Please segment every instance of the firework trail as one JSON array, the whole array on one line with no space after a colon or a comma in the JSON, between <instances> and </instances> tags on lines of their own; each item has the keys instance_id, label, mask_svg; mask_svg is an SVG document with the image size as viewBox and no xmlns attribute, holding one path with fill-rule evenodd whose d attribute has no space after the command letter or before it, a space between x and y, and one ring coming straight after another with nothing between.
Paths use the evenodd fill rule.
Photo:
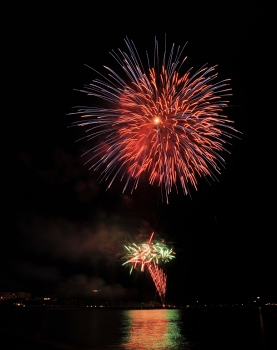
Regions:
<instances>
[{"instance_id":1,"label":"firework trail","mask_svg":"<svg viewBox=\"0 0 277 350\"><path fill-rule=\"evenodd\" d=\"M159 265L159 264L167 262L174 258L175 253L174 253L172 248L168 248L164 242L153 242L154 232L150 236L150 240L139 245L134 243L130 246L124 246L126 251L124 258L126 261L122 265L131 264L130 273L131 274L134 268L140 268L143 272L146 266L150 273L152 279L158 292L161 299L163 305L165 305L165 301L166 287L167 276Z\"/></svg>"},{"instance_id":2,"label":"firework trail","mask_svg":"<svg viewBox=\"0 0 277 350\"><path fill-rule=\"evenodd\" d=\"M100 78L94 80L81 91L88 95L99 98L103 103L103 107L78 107L78 111L74 113L80 116L81 120L72 124L85 127L87 140L94 140L91 149L85 153L90 170L99 171L99 181L108 181L108 189L116 178L123 182L123 193L129 186L132 193L142 178L160 187L163 200L169 201L169 195L174 187L176 192L180 187L185 195L190 194L190 187L197 189L198 178L205 177L215 181L225 162L220 152L228 150L224 147L238 131L232 126L233 122L223 114L223 110L228 104L227 96L231 96L231 90L228 79L217 82L216 66L209 67L205 65L193 73L191 68L181 73L186 58L182 55L185 47L175 47L174 43L168 53L165 40L165 49L160 59L157 39L155 39L154 55L152 65L146 51L147 65L144 66L133 42L126 37L127 52L120 50L110 52L122 69L119 73L105 66L106 76L99 73Z\"/></svg>"}]
</instances>

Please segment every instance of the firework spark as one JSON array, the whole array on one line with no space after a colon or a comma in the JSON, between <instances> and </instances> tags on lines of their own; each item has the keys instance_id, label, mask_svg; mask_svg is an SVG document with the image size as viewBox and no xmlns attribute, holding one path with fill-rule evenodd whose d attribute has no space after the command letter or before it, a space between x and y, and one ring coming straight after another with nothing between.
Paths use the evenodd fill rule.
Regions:
<instances>
[{"instance_id":1,"label":"firework spark","mask_svg":"<svg viewBox=\"0 0 277 350\"><path fill-rule=\"evenodd\" d=\"M131 264L130 275L134 268L138 268L140 265L140 270L144 271L145 267L147 267L150 273L152 279L158 292L161 299L163 305L165 305L165 301L166 287L167 276L159 265L162 263L165 263L173 259L175 255L172 248L168 248L164 242L153 242L154 231L150 237L149 241L143 243L139 245L134 243L130 246L124 246L126 251L124 258L126 260L122 265Z\"/></svg>"},{"instance_id":2,"label":"firework spark","mask_svg":"<svg viewBox=\"0 0 277 350\"><path fill-rule=\"evenodd\" d=\"M107 76L100 74L100 78L94 80L81 91L88 95L99 98L103 102L103 107L78 107L77 115L81 116L82 120L72 124L86 127L86 139L95 141L90 150L86 152L91 170L100 172L99 181L108 181L108 189L117 178L124 182L123 192L130 186L132 193L143 176L151 185L156 184L160 187L162 196L168 202L173 186L177 191L180 186L185 195L190 194L190 187L197 189L198 178L217 180L225 161L221 155L221 151L227 151L225 146L238 131L232 126L233 122L223 114L223 108L227 106L229 101L224 99L232 94L228 79L217 82L216 66L209 67L205 65L194 73L191 68L181 74L186 59L183 55L184 48L172 46L168 55L166 47L160 61L158 42L155 38L154 58L152 65L146 52L148 65L144 66L133 42L126 38L127 52L120 50L110 52L113 57L122 68L122 75L105 66Z\"/></svg>"}]
</instances>

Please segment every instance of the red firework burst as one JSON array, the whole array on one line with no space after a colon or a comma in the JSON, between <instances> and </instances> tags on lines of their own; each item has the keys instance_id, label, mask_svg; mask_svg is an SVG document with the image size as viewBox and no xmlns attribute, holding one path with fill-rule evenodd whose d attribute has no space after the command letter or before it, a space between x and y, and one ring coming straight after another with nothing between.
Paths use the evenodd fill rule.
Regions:
<instances>
[{"instance_id":1,"label":"red firework burst","mask_svg":"<svg viewBox=\"0 0 277 350\"><path fill-rule=\"evenodd\" d=\"M76 113L83 118L74 125L85 126L88 140L98 138L92 148L86 153L89 157L90 170L100 171L100 181L108 181L108 189L117 178L124 182L123 193L129 185L132 193L137 186L143 174L150 184L157 184L167 202L173 187L178 191L178 187L182 188L185 195L189 194L191 186L197 189L197 182L200 177L216 179L225 162L221 155L221 151L227 151L225 145L237 132L232 123L223 113L223 108L229 104L225 97L230 95L229 79L216 82L217 74L215 70L216 66L209 67L205 64L193 74L191 68L180 74L186 59L183 55L184 48L172 46L168 56L165 49L160 63L159 58L158 42L155 38L154 60L152 66L147 53L148 66L144 67L133 42L126 38L127 52L120 50L110 52L122 69L122 75L106 66L107 76L101 75L101 79L95 79L81 91L96 97L103 101L103 107L80 107Z\"/></svg>"}]
</instances>

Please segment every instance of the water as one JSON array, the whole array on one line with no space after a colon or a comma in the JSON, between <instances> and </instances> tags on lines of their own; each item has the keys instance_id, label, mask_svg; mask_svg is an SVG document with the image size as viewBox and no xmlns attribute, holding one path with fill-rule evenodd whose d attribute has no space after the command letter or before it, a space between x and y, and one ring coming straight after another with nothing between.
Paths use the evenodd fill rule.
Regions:
<instances>
[{"instance_id":1,"label":"water","mask_svg":"<svg viewBox=\"0 0 277 350\"><path fill-rule=\"evenodd\" d=\"M261 308L238 308L178 309L136 310L110 309L33 309L29 308L21 309L0 309L0 349L5 350L131 350L227 350L277 350L277 307L269 306Z\"/></svg>"}]
</instances>

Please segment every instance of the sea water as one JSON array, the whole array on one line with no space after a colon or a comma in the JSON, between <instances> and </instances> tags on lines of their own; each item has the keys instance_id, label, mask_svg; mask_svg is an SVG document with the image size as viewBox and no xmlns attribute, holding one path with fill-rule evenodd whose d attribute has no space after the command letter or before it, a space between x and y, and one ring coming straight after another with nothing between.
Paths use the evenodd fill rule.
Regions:
<instances>
[{"instance_id":1,"label":"sea water","mask_svg":"<svg viewBox=\"0 0 277 350\"><path fill-rule=\"evenodd\" d=\"M0 349L5 350L92 350L120 349L133 350L223 350L277 350L277 307L233 307L190 309L130 309L86 308L74 309L52 308L41 309L33 308L11 309L0 309Z\"/></svg>"}]
</instances>

